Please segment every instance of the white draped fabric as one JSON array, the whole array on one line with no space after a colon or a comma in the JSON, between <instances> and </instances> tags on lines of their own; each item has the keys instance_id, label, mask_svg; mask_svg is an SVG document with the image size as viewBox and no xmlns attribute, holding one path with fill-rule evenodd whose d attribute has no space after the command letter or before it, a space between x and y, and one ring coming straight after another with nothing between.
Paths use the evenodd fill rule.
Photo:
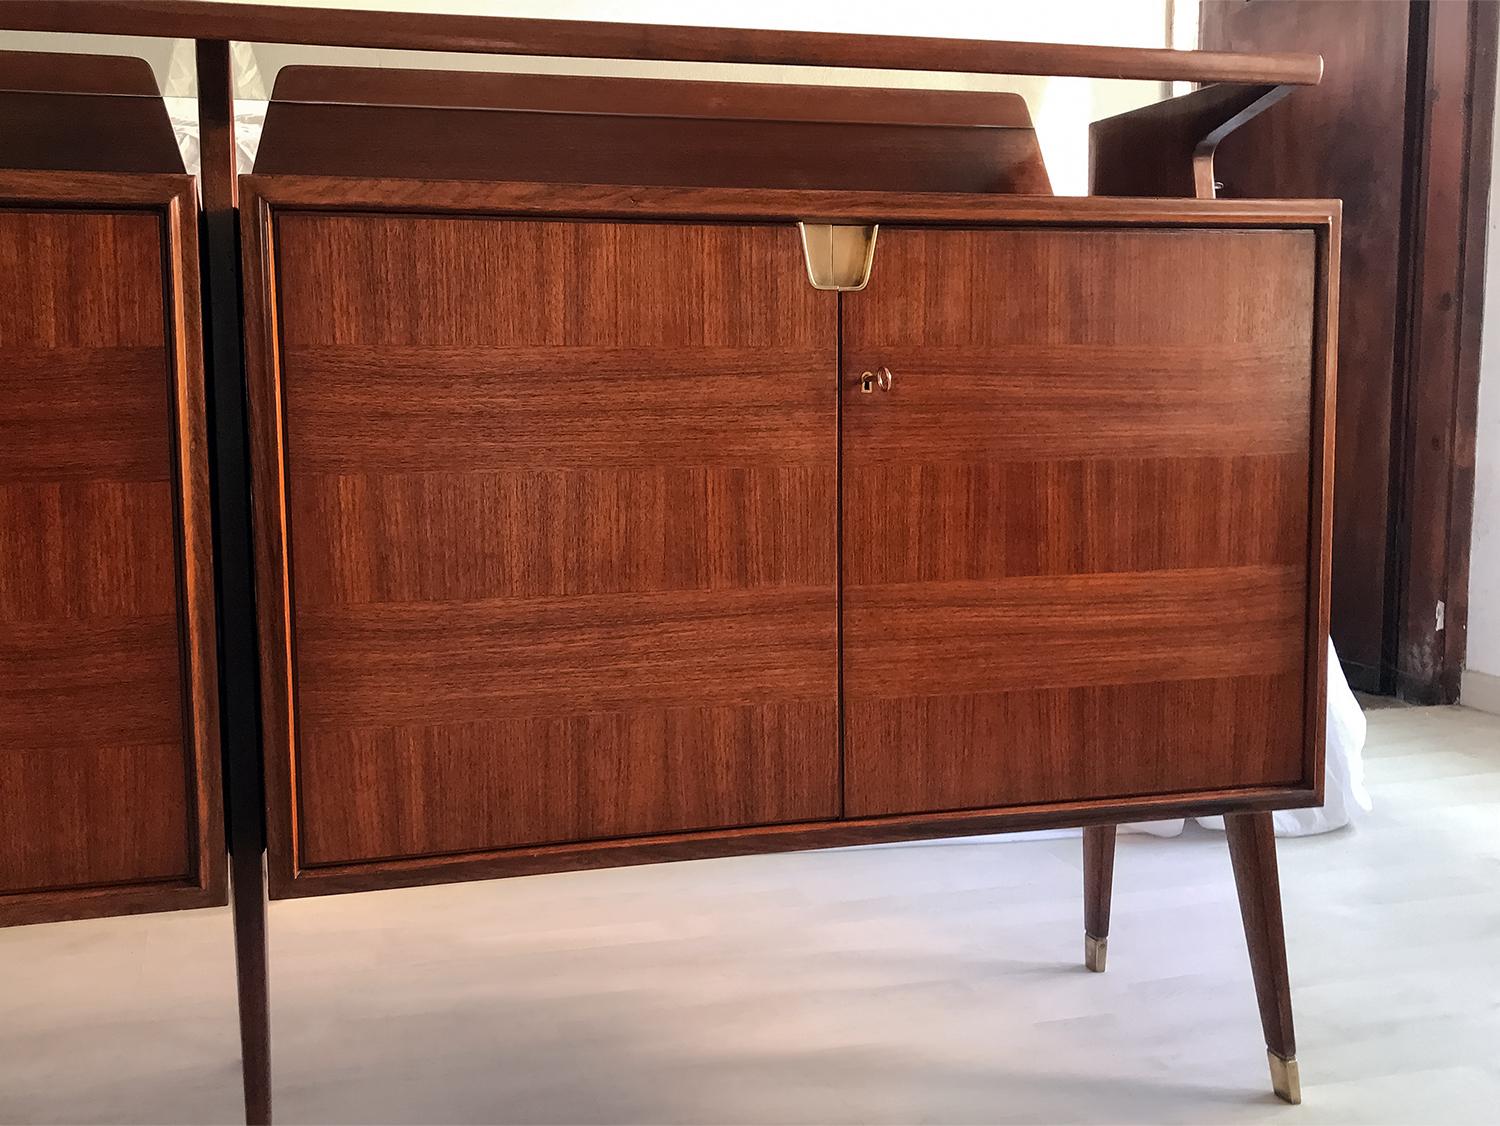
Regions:
<instances>
[{"instance_id":1,"label":"white draped fabric","mask_svg":"<svg viewBox=\"0 0 1500 1126\"><path fill-rule=\"evenodd\" d=\"M1363 751L1366 739L1366 719L1344 676L1334 648L1330 640L1328 666L1328 701L1326 723L1325 802L1323 807L1277 811L1273 814L1276 836L1287 837L1315 835L1344 827L1373 807L1364 783ZM1180 820L1147 822L1121 826L1125 830L1146 832L1159 836L1176 836L1182 832L1185 822ZM1205 828L1223 830L1223 817L1208 817L1196 819Z\"/></svg>"}]
</instances>

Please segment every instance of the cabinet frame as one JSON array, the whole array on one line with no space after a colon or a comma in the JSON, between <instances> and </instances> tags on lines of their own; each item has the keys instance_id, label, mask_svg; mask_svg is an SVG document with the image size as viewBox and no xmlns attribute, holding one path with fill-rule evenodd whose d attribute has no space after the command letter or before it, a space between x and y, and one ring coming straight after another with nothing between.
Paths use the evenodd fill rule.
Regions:
<instances>
[{"instance_id":1,"label":"cabinet frame","mask_svg":"<svg viewBox=\"0 0 1500 1126\"><path fill-rule=\"evenodd\" d=\"M1137 820L1307 807L1322 804L1331 526L1331 463L1340 204L1324 200L1229 201L906 194L840 191L665 188L251 175L241 178L242 259L245 276L245 349L249 403L270 895L278 898L675 860ZM275 217L297 211L368 212L463 216L780 223L802 221L951 227L1177 227L1301 229L1315 232L1317 246L1310 447L1306 681L1302 777L1295 786L1244 788L929 814L909 814L703 831L515 848L454 856L375 861L304 868L297 863L295 803L295 710L283 447L283 407L275 301Z\"/></svg>"},{"instance_id":2,"label":"cabinet frame","mask_svg":"<svg viewBox=\"0 0 1500 1126\"><path fill-rule=\"evenodd\" d=\"M199 294L199 248L196 180L183 174L23 171L0 171L0 209L77 209L146 212L159 218L162 242L164 345L169 354L171 420L177 605L180 634L187 775L189 879L26 892L0 896L0 926L224 905L227 901L227 866L224 850L224 807L221 784L217 649L207 417Z\"/></svg>"}]
</instances>

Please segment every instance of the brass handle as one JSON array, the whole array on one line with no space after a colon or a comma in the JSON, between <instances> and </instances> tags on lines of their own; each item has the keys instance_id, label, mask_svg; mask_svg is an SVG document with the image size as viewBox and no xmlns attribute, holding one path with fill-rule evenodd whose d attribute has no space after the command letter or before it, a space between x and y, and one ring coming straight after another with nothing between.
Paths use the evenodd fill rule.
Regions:
<instances>
[{"instance_id":1,"label":"brass handle","mask_svg":"<svg viewBox=\"0 0 1500 1126\"><path fill-rule=\"evenodd\" d=\"M890 391L893 381L893 374L888 367L883 366L873 372L865 371L861 377L861 392L870 393L878 386L881 391Z\"/></svg>"}]
</instances>

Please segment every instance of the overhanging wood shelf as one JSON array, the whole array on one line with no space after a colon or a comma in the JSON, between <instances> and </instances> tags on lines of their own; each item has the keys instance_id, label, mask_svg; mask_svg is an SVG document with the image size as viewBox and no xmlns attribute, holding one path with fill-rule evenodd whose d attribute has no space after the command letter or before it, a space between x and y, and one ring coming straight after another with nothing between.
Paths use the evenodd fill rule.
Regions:
<instances>
[{"instance_id":1,"label":"overhanging wood shelf","mask_svg":"<svg viewBox=\"0 0 1500 1126\"><path fill-rule=\"evenodd\" d=\"M291 44L583 58L754 64L1258 84L1314 85L1322 75L1322 59L1312 54L1210 52L796 31L779 31L476 16L410 12L337 10L176 0L13 0L0 11L0 29L283 43Z\"/></svg>"}]
</instances>

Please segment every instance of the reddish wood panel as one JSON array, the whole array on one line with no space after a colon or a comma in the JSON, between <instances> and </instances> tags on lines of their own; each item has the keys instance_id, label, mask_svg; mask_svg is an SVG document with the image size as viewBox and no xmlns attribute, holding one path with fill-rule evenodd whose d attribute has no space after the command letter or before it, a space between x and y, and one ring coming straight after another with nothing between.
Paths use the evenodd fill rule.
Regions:
<instances>
[{"instance_id":1,"label":"reddish wood panel","mask_svg":"<svg viewBox=\"0 0 1500 1126\"><path fill-rule=\"evenodd\" d=\"M1305 667L1311 645L1309 544L1318 254L1312 233L1291 231L959 231L884 229L869 289L844 297L843 536L846 813L859 816L1308 782L1312 749L1304 743ZM859 372L885 365L894 373L890 391L861 392Z\"/></svg>"},{"instance_id":2,"label":"reddish wood panel","mask_svg":"<svg viewBox=\"0 0 1500 1126\"><path fill-rule=\"evenodd\" d=\"M1050 185L1024 100L1014 93L914 91L542 75L457 73L298 66L279 75L255 164L260 173L559 182L1049 194Z\"/></svg>"},{"instance_id":3,"label":"reddish wood panel","mask_svg":"<svg viewBox=\"0 0 1500 1126\"><path fill-rule=\"evenodd\" d=\"M801 517L808 510L828 511L835 504L832 480L819 468L706 467L665 469L631 465L611 470L560 467L534 469L481 466L447 478L426 475L419 463L401 471L363 477L352 471L353 444L335 467L325 469L308 443L300 453L299 464L319 469L296 490L296 518L318 527L341 525L343 537L299 545L297 590L307 604L404 602L459 598L571 596L643 591L686 591L822 585L833 566L833 545L828 530ZM485 535L429 536L421 552L382 552L362 532L404 536L448 524L456 529L528 527L532 533L525 541ZM522 443L516 453L566 462L577 452L561 446L549 450ZM607 529L620 549L610 552L577 549ZM455 462L477 453L474 445L455 445Z\"/></svg>"},{"instance_id":4,"label":"reddish wood panel","mask_svg":"<svg viewBox=\"0 0 1500 1126\"><path fill-rule=\"evenodd\" d=\"M53 51L2 51L0 55L0 90L84 94L109 94L154 98L160 93L149 62L142 58Z\"/></svg>"},{"instance_id":5,"label":"reddish wood panel","mask_svg":"<svg viewBox=\"0 0 1500 1126\"><path fill-rule=\"evenodd\" d=\"M0 478L14 486L108 488L110 483L169 484L169 464L160 435L165 398L143 394L142 389L162 379L163 355L162 347L52 346L44 340L19 341L6 349L5 426L26 439L0 443ZM60 295L45 295L66 307L77 304ZM79 434L89 434L86 452L79 449ZM142 497L147 490L124 490L123 496Z\"/></svg>"},{"instance_id":6,"label":"reddish wood panel","mask_svg":"<svg viewBox=\"0 0 1500 1126\"><path fill-rule=\"evenodd\" d=\"M795 229L289 213L278 220L275 237L293 682L298 866L485 851L524 844L828 817L838 815L836 532L837 298L808 286ZM283 676L285 655L270 651L268 677Z\"/></svg>"},{"instance_id":7,"label":"reddish wood panel","mask_svg":"<svg viewBox=\"0 0 1500 1126\"><path fill-rule=\"evenodd\" d=\"M0 894L22 889L33 894L62 890L190 879L188 806L182 798L183 768L181 743L109 745L105 737L75 733L75 744L67 747L9 746L0 756L0 793L19 796L0 821L0 872L4 879Z\"/></svg>"},{"instance_id":8,"label":"reddish wood panel","mask_svg":"<svg viewBox=\"0 0 1500 1126\"><path fill-rule=\"evenodd\" d=\"M143 59L131 57L0 51L0 118L4 123L4 144L0 146L0 168L107 171L112 172L183 172L183 164L171 123L150 67Z\"/></svg>"},{"instance_id":9,"label":"reddish wood panel","mask_svg":"<svg viewBox=\"0 0 1500 1126\"><path fill-rule=\"evenodd\" d=\"M729 340L693 342L691 363L663 361L663 345L545 344L508 347L352 343L288 348L304 378L287 384L286 397L300 463L334 475L357 470L376 458L384 471L419 472L435 446L452 447L444 456L468 472L531 468L539 478L551 469L584 470L601 462L661 478L693 467L675 465L672 455L687 441L705 463L759 474L796 472L800 459L827 452L827 413L832 387L784 379L785 372L806 361L806 347L750 344L763 326L744 324ZM343 416L367 408L371 395L400 413L404 440L393 445L377 431L340 431ZM649 324L660 308L618 318L619 329L645 340L670 336L675 326ZM593 321L579 327L592 336L611 327ZM743 398L750 387L756 390L755 410L746 410ZM391 332L406 332L393 309ZM777 453L795 454L788 471ZM725 429L721 418L736 415L736 426ZM559 385L571 385L572 394L559 395Z\"/></svg>"},{"instance_id":10,"label":"reddish wood panel","mask_svg":"<svg viewBox=\"0 0 1500 1126\"><path fill-rule=\"evenodd\" d=\"M0 207L0 371L0 543L0 767L0 919L7 922L213 902L222 895L222 864L208 850L219 847L211 604L207 583L208 520L195 304L187 294L196 274L195 239L178 224L191 217L187 180L177 179L153 209ZM45 196L43 177L0 179L0 196Z\"/></svg>"},{"instance_id":11,"label":"reddish wood panel","mask_svg":"<svg viewBox=\"0 0 1500 1126\"><path fill-rule=\"evenodd\" d=\"M54 209L7 208L0 218L0 257L4 260L10 301L0 302L0 346L21 353L16 360L38 362L57 355L59 349L99 350L137 347L151 349L159 356L164 345L161 221L157 215L136 212L67 214ZM157 473L167 475L169 445L158 443ZM7 394L28 394L27 380L21 379ZM83 394L81 389L58 396L62 406ZM60 377L69 377L71 364L58 363ZM167 396L165 383L151 389L160 392L157 403Z\"/></svg>"},{"instance_id":12,"label":"reddish wood panel","mask_svg":"<svg viewBox=\"0 0 1500 1126\"><path fill-rule=\"evenodd\" d=\"M341 103L354 105L494 109L560 113L756 121L931 125L1031 129L1030 113L1022 96L1007 92L745 82L476 71L435 71L397 68L290 65L277 72L272 98L275 103Z\"/></svg>"},{"instance_id":13,"label":"reddish wood panel","mask_svg":"<svg viewBox=\"0 0 1500 1126\"><path fill-rule=\"evenodd\" d=\"M1089 444L1099 456L1052 460L988 460L985 446L1007 450L1022 442L1036 449L1032 435L993 435L964 462L879 462L860 465L860 485L845 492L845 521L891 548L845 558L845 581L858 586L888 582L988 581L1030 575L1062 575L1301 563L1307 556L1305 531L1289 520L1272 527L1239 501L1247 495L1263 496L1270 507L1293 512L1307 501L1309 468L1307 454L1111 458L1090 432L1055 436L1058 444ZM1171 442L1165 433L1152 441Z\"/></svg>"},{"instance_id":14,"label":"reddish wood panel","mask_svg":"<svg viewBox=\"0 0 1500 1126\"><path fill-rule=\"evenodd\" d=\"M915 808L946 810L1037 804L1059 800L1059 795L1088 795L1100 799L1147 794L1187 793L1222 786L1297 785L1301 778L1301 668L1269 674L1218 675L1208 678L996 692L981 684L969 692L909 695L899 700L850 700L848 808L859 817L906 813ZM1252 668L1253 658L1229 668ZM1159 668L1141 675L1162 677Z\"/></svg>"},{"instance_id":15,"label":"reddish wood panel","mask_svg":"<svg viewBox=\"0 0 1500 1126\"><path fill-rule=\"evenodd\" d=\"M298 715L301 728L440 723L519 715L562 714L639 706L662 707L697 701L748 705L822 696L835 663L831 582L820 586L769 586L756 589L607 591L579 596L546 595L469 599L453 593L416 602L318 605L296 586ZM363 540L376 548L422 550L420 537L446 538L467 533L440 517L403 537L401 528L368 529ZM631 546L611 536L611 515L602 513L592 534L623 551ZM320 538L308 521L300 538ZM294 576L301 543L293 542ZM506 530L512 536L530 528L522 524ZM537 510L538 522L550 522L547 510ZM673 525L686 514L672 512Z\"/></svg>"},{"instance_id":16,"label":"reddish wood panel","mask_svg":"<svg viewBox=\"0 0 1500 1126\"><path fill-rule=\"evenodd\" d=\"M582 841L672 832L708 824L757 825L787 820L786 793L830 795L830 740L837 727L836 703L817 699L767 705L631 707L582 714L549 714L540 700L524 714L488 720L367 729L329 728L306 732L301 740L301 789L307 810L299 845L308 864L481 851L556 841Z\"/></svg>"}]
</instances>

